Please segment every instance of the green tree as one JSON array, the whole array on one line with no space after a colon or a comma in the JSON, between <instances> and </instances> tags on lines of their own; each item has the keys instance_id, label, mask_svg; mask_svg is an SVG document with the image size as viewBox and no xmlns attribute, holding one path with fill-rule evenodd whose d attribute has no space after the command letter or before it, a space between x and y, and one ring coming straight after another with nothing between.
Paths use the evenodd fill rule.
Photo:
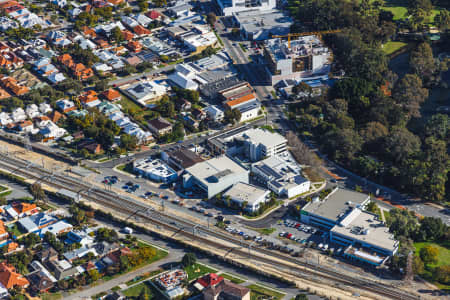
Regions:
<instances>
[{"instance_id":1,"label":"green tree","mask_svg":"<svg viewBox=\"0 0 450 300\"><path fill-rule=\"evenodd\" d=\"M214 25L216 22L216 16L214 12L211 12L207 14L207 21L209 25L214 26Z\"/></svg>"},{"instance_id":2,"label":"green tree","mask_svg":"<svg viewBox=\"0 0 450 300\"><path fill-rule=\"evenodd\" d=\"M424 264L420 257L418 256L414 256L413 263L413 270L415 274L422 274L424 271Z\"/></svg>"},{"instance_id":3,"label":"green tree","mask_svg":"<svg viewBox=\"0 0 450 300\"><path fill-rule=\"evenodd\" d=\"M296 294L295 300L308 300L308 296L304 294L298 294L297 296Z\"/></svg>"},{"instance_id":4,"label":"green tree","mask_svg":"<svg viewBox=\"0 0 450 300\"><path fill-rule=\"evenodd\" d=\"M409 64L412 72L419 76L425 82L429 81L437 69L437 64L430 46L428 43L421 43L415 50L411 52L410 57Z\"/></svg>"},{"instance_id":5,"label":"green tree","mask_svg":"<svg viewBox=\"0 0 450 300\"><path fill-rule=\"evenodd\" d=\"M119 43L123 42L124 38L122 32L119 27L115 27L112 31L111 33L111 37L115 42Z\"/></svg>"},{"instance_id":6,"label":"green tree","mask_svg":"<svg viewBox=\"0 0 450 300\"><path fill-rule=\"evenodd\" d=\"M449 230L449 227L439 218L429 217L425 217L420 221L419 235L422 241L438 241L443 238L445 232Z\"/></svg>"},{"instance_id":7,"label":"green tree","mask_svg":"<svg viewBox=\"0 0 450 300\"><path fill-rule=\"evenodd\" d=\"M386 153L393 161L398 163L403 161L410 155L419 151L421 144L420 139L412 133L407 129L403 127L395 127L392 131L385 139L385 149Z\"/></svg>"},{"instance_id":8,"label":"green tree","mask_svg":"<svg viewBox=\"0 0 450 300\"><path fill-rule=\"evenodd\" d=\"M419 253L420 257L425 264L427 264L436 263L438 260L439 250L437 247L430 245L428 245L420 249Z\"/></svg>"},{"instance_id":9,"label":"green tree","mask_svg":"<svg viewBox=\"0 0 450 300\"><path fill-rule=\"evenodd\" d=\"M375 202L371 201L370 201L367 206L367 210L373 213L377 213L378 211L378 206Z\"/></svg>"},{"instance_id":10,"label":"green tree","mask_svg":"<svg viewBox=\"0 0 450 300\"><path fill-rule=\"evenodd\" d=\"M88 271L88 273L92 281L94 282L98 281L101 277L101 276L98 270L96 269L92 269Z\"/></svg>"},{"instance_id":11,"label":"green tree","mask_svg":"<svg viewBox=\"0 0 450 300\"><path fill-rule=\"evenodd\" d=\"M188 267L194 265L196 262L196 257L195 253L189 252L184 255L181 262L183 266L184 267Z\"/></svg>"},{"instance_id":12,"label":"green tree","mask_svg":"<svg viewBox=\"0 0 450 300\"><path fill-rule=\"evenodd\" d=\"M442 265L444 266L439 266L434 269L433 272L433 276L435 280L443 284L448 285L450 284L450 265Z\"/></svg>"},{"instance_id":13,"label":"green tree","mask_svg":"<svg viewBox=\"0 0 450 300\"><path fill-rule=\"evenodd\" d=\"M408 116L420 117L420 106L425 100L428 96L428 90L422 87L422 81L417 75L413 74L406 74L395 86L393 92L393 97L398 104L404 109Z\"/></svg>"},{"instance_id":14,"label":"green tree","mask_svg":"<svg viewBox=\"0 0 450 300\"><path fill-rule=\"evenodd\" d=\"M408 211L395 208L390 211L390 216L387 221L389 227L389 231L393 233L397 238L404 237L409 238L413 238L416 234L419 227L419 224L416 217L413 212Z\"/></svg>"},{"instance_id":15,"label":"green tree","mask_svg":"<svg viewBox=\"0 0 450 300\"><path fill-rule=\"evenodd\" d=\"M440 11L438 15L435 16L434 21L440 30L445 31L450 29L450 13L448 10L444 9Z\"/></svg>"},{"instance_id":16,"label":"green tree","mask_svg":"<svg viewBox=\"0 0 450 300\"><path fill-rule=\"evenodd\" d=\"M46 197L44 190L42 188L41 184L37 183L35 183L30 186L30 192L34 198L35 199L38 201L43 201L47 198Z\"/></svg>"}]
</instances>

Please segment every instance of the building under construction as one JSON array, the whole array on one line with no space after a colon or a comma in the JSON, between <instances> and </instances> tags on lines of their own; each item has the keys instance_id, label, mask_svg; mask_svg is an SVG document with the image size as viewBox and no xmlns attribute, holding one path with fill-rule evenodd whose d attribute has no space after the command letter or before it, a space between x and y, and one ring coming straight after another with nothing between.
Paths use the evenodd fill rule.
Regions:
<instances>
[{"instance_id":1,"label":"building under construction","mask_svg":"<svg viewBox=\"0 0 450 300\"><path fill-rule=\"evenodd\" d=\"M270 80L273 86L280 81L288 79L299 80L306 78L329 74L332 58L331 51L323 45L322 41L314 35L300 37L298 39L289 42L278 38L267 40L264 45L263 53L270 73Z\"/></svg>"}]
</instances>

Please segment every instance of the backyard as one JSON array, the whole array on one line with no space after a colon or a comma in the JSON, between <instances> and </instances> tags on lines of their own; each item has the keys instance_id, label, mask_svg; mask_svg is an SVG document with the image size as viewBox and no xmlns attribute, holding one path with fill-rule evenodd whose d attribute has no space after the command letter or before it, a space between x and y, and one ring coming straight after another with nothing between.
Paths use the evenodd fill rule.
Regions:
<instances>
[{"instance_id":1,"label":"backyard","mask_svg":"<svg viewBox=\"0 0 450 300\"><path fill-rule=\"evenodd\" d=\"M202 264L196 263L192 265L184 268L184 269L188 276L188 280L191 281L196 279L204 275L211 273L215 273L218 271L207 266Z\"/></svg>"},{"instance_id":2,"label":"backyard","mask_svg":"<svg viewBox=\"0 0 450 300\"><path fill-rule=\"evenodd\" d=\"M123 293L127 298L128 299L138 299L139 295L141 294L144 289L148 295L148 299L154 299L156 292L154 292L154 288L146 281L139 284L133 286L123 291Z\"/></svg>"}]
</instances>

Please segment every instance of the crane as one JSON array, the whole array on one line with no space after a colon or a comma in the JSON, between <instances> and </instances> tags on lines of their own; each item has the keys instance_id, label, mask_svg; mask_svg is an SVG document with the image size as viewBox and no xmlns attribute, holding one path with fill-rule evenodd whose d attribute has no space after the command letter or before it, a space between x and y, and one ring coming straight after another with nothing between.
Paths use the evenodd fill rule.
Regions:
<instances>
[{"instance_id":1,"label":"crane","mask_svg":"<svg viewBox=\"0 0 450 300\"><path fill-rule=\"evenodd\" d=\"M290 50L291 46L291 37L297 37L313 35L319 36L319 37L324 34L328 34L340 32L342 30L336 29L338 30L332 30L320 31L312 32L294 33L290 33L286 35L273 35L272 38L283 38L287 37L288 39L288 47Z\"/></svg>"}]
</instances>

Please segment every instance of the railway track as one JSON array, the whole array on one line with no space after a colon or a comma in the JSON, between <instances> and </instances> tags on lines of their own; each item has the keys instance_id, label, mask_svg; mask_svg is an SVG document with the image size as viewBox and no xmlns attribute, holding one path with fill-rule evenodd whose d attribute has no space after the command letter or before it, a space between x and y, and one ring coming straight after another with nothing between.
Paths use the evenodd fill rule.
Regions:
<instances>
[{"instance_id":1,"label":"railway track","mask_svg":"<svg viewBox=\"0 0 450 300\"><path fill-rule=\"evenodd\" d=\"M84 198L104 206L116 209L122 213L132 214L175 233L201 242L216 248L224 248L223 244L218 241L212 240L194 232L202 233L234 245L229 250L235 254L272 266L276 269L297 276L318 276L341 284L366 290L391 299L402 299L407 300L420 299L418 297L392 287L370 280L357 278L328 269L319 265L300 261L290 256L267 249L254 247L249 243L224 233L202 226L190 221L171 216L162 212L157 212L147 205L136 200L118 195L112 192L93 187L81 181L73 179L67 176L52 173L47 170L15 158L0 156L0 167L18 175L45 183L56 188L63 188L80 194ZM280 262L281 257L286 263ZM299 266L293 268L292 264ZM277 261L272 260L277 257Z\"/></svg>"}]
</instances>

